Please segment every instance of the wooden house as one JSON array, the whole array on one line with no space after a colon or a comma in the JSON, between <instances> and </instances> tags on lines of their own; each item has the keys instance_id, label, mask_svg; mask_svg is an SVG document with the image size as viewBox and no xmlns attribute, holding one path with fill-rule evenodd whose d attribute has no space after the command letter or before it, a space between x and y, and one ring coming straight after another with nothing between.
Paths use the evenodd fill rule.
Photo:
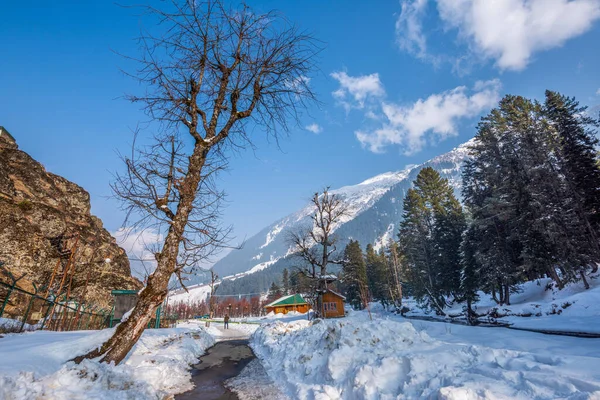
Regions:
<instances>
[{"instance_id":1,"label":"wooden house","mask_svg":"<svg viewBox=\"0 0 600 400\"><path fill-rule=\"evenodd\" d=\"M273 312L277 314L281 313L286 314L291 311L295 311L297 312L304 313L308 312L309 308L308 303L303 299L301 295L297 294L292 295L284 296L266 305L265 308L267 313Z\"/></svg>"},{"instance_id":2,"label":"wooden house","mask_svg":"<svg viewBox=\"0 0 600 400\"><path fill-rule=\"evenodd\" d=\"M323 314L325 318L345 317L344 303L346 298L342 295L332 290L328 289L323 295Z\"/></svg>"}]
</instances>

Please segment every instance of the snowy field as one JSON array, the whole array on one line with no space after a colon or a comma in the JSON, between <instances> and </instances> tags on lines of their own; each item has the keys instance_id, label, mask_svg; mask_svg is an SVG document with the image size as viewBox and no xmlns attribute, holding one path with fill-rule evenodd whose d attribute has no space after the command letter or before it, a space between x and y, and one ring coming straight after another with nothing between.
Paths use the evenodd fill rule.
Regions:
<instances>
[{"instance_id":1,"label":"snowy field","mask_svg":"<svg viewBox=\"0 0 600 400\"><path fill-rule=\"evenodd\" d=\"M147 330L124 363L116 367L90 360L77 365L67 361L98 346L113 333L114 328L100 331L59 332L40 331L0 336L0 399L170 399L174 395L191 389L190 368L215 341L249 338L257 357L239 376L225 383L243 399L372 400L425 398L434 399L600 399L600 340L541 334L496 327L472 327L446 323L404 319L373 304L371 321L366 312L349 312L347 318L309 322L305 313L271 314L257 318L232 319L229 330L223 330L223 322L212 322L208 328L203 320L188 320L171 329ZM600 279L590 277L591 289L585 290L577 283L559 292L545 280L524 284L519 293L512 294L512 306L498 307L484 293L477 305L477 313L484 314L496 307L501 321L527 328L582 332L600 332ZM410 315L427 315L412 302ZM448 314L461 313L462 307L459 303Z\"/></svg>"},{"instance_id":2,"label":"snowy field","mask_svg":"<svg viewBox=\"0 0 600 400\"><path fill-rule=\"evenodd\" d=\"M479 314L488 314L494 309L500 316L496 321L507 323L514 327L541 330L596 333L600 335L600 274L592 274L587 277L591 288L586 290L581 282L573 283L560 290L553 286L550 278L525 283L519 286L519 293L511 294L511 306L498 306L489 295L479 292L480 299L475 305L475 311ZM404 304L412 310L406 316L426 316L435 317L434 313L424 311L413 301L405 300ZM446 310L448 315L455 315L462 314L464 304L459 303ZM485 321L485 317L481 319Z\"/></svg>"},{"instance_id":3,"label":"snowy field","mask_svg":"<svg viewBox=\"0 0 600 400\"><path fill-rule=\"evenodd\" d=\"M124 363L114 366L86 360L79 365L67 361L98 346L112 334L114 328L99 331L58 332L40 331L22 334L10 334L0 338L0 399L142 399L160 399L191 389L189 366L214 343L214 338L204 331L181 328L153 330L146 330Z\"/></svg>"},{"instance_id":4,"label":"snowy field","mask_svg":"<svg viewBox=\"0 0 600 400\"><path fill-rule=\"evenodd\" d=\"M545 335L497 328L470 327L433 322L409 321L400 317L375 315L372 322L364 312L357 312L344 319L321 321L313 324L307 321L277 322L262 326L252 337L252 347L272 379L293 399L386 399L409 398L456 399L550 399L558 398L581 399L600 399L600 339L588 339Z\"/></svg>"},{"instance_id":5,"label":"snowy field","mask_svg":"<svg viewBox=\"0 0 600 400\"><path fill-rule=\"evenodd\" d=\"M259 325L257 324L231 323L230 322L228 331L223 329L223 322L211 322L207 328L205 325L205 321L201 320L187 320L189 321L182 322L177 325L179 327L193 329L197 330L200 329L211 335L215 340L240 339L244 339L248 338L258 329Z\"/></svg>"}]
</instances>

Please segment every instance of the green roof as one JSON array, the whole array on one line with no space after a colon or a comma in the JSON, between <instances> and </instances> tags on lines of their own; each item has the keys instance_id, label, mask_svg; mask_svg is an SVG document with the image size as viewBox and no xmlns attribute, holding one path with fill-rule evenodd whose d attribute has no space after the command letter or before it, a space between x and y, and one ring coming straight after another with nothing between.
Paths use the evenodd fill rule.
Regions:
<instances>
[{"instance_id":1,"label":"green roof","mask_svg":"<svg viewBox=\"0 0 600 400\"><path fill-rule=\"evenodd\" d=\"M111 293L113 295L129 295L136 294L140 291L136 290L112 290Z\"/></svg>"},{"instance_id":2,"label":"green roof","mask_svg":"<svg viewBox=\"0 0 600 400\"><path fill-rule=\"evenodd\" d=\"M307 304L300 294L293 294L295 295L290 295L282 297L269 304L268 304L264 307L273 307L291 305L300 305Z\"/></svg>"}]
</instances>

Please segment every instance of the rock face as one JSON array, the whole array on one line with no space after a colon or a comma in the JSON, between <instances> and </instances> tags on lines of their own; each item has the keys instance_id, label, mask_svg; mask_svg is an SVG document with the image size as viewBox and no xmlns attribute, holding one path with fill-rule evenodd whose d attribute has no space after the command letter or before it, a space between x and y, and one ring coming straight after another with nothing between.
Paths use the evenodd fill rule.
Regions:
<instances>
[{"instance_id":1,"label":"rock face","mask_svg":"<svg viewBox=\"0 0 600 400\"><path fill-rule=\"evenodd\" d=\"M101 220L90 213L90 196L84 189L62 177L47 172L41 164L19 149L15 140L4 128L0 127L0 261L16 276L26 275L25 280L35 283L39 287L48 286L54 271L57 271L52 288L58 289L64 271L71 258L74 269L71 280L69 275L64 284L63 291L67 289L68 281L71 282L71 297L82 300L86 291L85 300L105 308L111 300L110 291L114 289L139 289L142 285L138 280L132 277L128 259L124 250L117 245L116 241L103 226Z\"/></svg>"}]
</instances>

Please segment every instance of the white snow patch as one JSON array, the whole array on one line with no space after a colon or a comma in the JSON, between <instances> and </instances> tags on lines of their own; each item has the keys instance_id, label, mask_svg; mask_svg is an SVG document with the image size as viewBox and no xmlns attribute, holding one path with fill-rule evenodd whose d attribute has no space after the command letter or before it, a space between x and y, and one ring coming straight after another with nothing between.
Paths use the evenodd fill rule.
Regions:
<instances>
[{"instance_id":1,"label":"white snow patch","mask_svg":"<svg viewBox=\"0 0 600 400\"><path fill-rule=\"evenodd\" d=\"M381 248L383 248L388 244L390 239L393 238L394 230L395 225L392 223L390 224L389 224L387 229L385 233L376 241L373 247L376 252L379 252Z\"/></svg>"},{"instance_id":2,"label":"white snow patch","mask_svg":"<svg viewBox=\"0 0 600 400\"><path fill-rule=\"evenodd\" d=\"M280 258L273 258L271 255L271 260L256 265L244 274L251 274L262 270L277 262Z\"/></svg>"},{"instance_id":3,"label":"white snow patch","mask_svg":"<svg viewBox=\"0 0 600 400\"><path fill-rule=\"evenodd\" d=\"M266 242L261 246L260 247L261 249L267 247L270 243L274 241L277 235L282 231L285 226L285 224L277 224L271 231L267 233L266 240Z\"/></svg>"},{"instance_id":4,"label":"white snow patch","mask_svg":"<svg viewBox=\"0 0 600 400\"><path fill-rule=\"evenodd\" d=\"M187 292L183 289L179 289L175 291L170 292L169 299L169 304L178 304L183 303L187 304L196 303L200 303L207 300L211 292L211 288L209 284L202 284L188 287ZM215 282L215 288L221 283L219 282Z\"/></svg>"}]
</instances>

